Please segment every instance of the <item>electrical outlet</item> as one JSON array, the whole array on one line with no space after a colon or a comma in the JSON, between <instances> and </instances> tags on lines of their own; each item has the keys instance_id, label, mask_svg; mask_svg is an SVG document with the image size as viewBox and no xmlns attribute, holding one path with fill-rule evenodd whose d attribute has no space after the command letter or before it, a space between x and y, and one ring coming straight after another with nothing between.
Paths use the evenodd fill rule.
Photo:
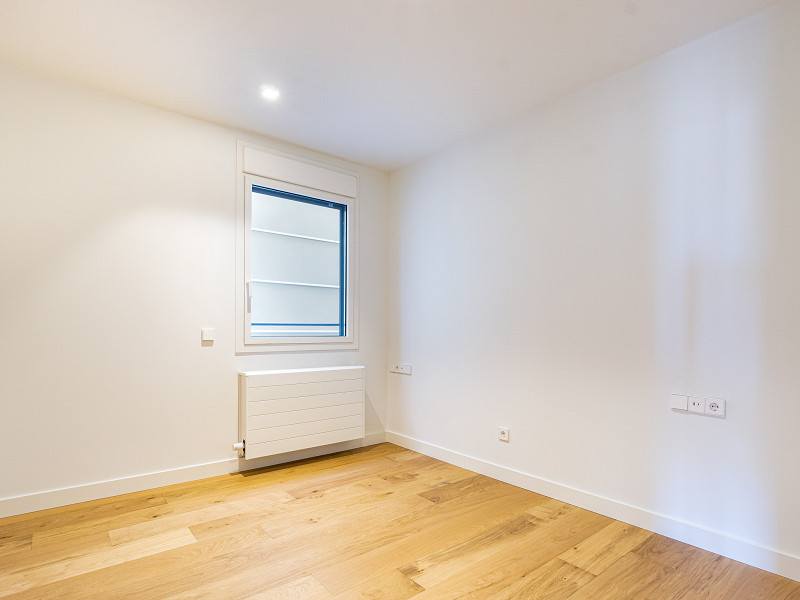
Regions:
<instances>
[{"instance_id":1,"label":"electrical outlet","mask_svg":"<svg viewBox=\"0 0 800 600\"><path fill-rule=\"evenodd\" d=\"M707 397L693 396L688 396L680 394L672 394L670 400L670 406L673 411L694 413L717 418L722 419L726 418L726 403L725 399Z\"/></svg>"},{"instance_id":2,"label":"electrical outlet","mask_svg":"<svg viewBox=\"0 0 800 600\"><path fill-rule=\"evenodd\" d=\"M408 375L412 375L412 365L403 364L397 363L391 363L389 366L389 372L394 373Z\"/></svg>"},{"instance_id":3,"label":"electrical outlet","mask_svg":"<svg viewBox=\"0 0 800 600\"><path fill-rule=\"evenodd\" d=\"M705 414L711 416L719 418L725 418L726 410L726 403L724 399L708 398L706 400Z\"/></svg>"},{"instance_id":4,"label":"electrical outlet","mask_svg":"<svg viewBox=\"0 0 800 600\"><path fill-rule=\"evenodd\" d=\"M498 440L505 442L509 442L510 440L510 432L508 427L499 427L498 430Z\"/></svg>"},{"instance_id":5,"label":"electrical outlet","mask_svg":"<svg viewBox=\"0 0 800 600\"><path fill-rule=\"evenodd\" d=\"M688 401L688 411L690 412L702 414L706 412L706 398L703 397L689 396Z\"/></svg>"}]
</instances>

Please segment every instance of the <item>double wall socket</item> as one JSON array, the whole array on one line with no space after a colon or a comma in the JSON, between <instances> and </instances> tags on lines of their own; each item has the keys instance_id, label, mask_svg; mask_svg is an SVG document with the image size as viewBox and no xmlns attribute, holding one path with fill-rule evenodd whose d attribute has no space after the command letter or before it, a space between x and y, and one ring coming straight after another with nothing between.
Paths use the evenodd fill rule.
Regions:
<instances>
[{"instance_id":1,"label":"double wall socket","mask_svg":"<svg viewBox=\"0 0 800 600\"><path fill-rule=\"evenodd\" d=\"M723 399L695 396L676 394L671 395L670 406L674 411L702 414L719 418L725 418L726 412L726 401Z\"/></svg>"}]
</instances>

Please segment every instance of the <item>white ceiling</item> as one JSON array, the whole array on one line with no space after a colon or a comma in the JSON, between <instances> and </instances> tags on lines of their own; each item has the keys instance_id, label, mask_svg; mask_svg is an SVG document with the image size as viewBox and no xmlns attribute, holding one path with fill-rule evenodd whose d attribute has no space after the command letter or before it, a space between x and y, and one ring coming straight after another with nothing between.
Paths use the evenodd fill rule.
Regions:
<instances>
[{"instance_id":1,"label":"white ceiling","mask_svg":"<svg viewBox=\"0 0 800 600\"><path fill-rule=\"evenodd\" d=\"M512 118L552 99L647 60L775 4L777 0L0 0L0 60L27 66L126 97L234 127L249 130L389 171L434 153L457 140ZM283 90L279 102L270 105L259 96L259 85L271 83Z\"/></svg>"}]
</instances>

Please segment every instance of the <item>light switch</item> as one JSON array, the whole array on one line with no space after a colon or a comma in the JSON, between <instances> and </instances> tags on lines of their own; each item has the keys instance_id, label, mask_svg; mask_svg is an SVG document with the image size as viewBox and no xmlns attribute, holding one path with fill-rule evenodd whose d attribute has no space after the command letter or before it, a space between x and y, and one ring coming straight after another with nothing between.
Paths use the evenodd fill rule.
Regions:
<instances>
[{"instance_id":1,"label":"light switch","mask_svg":"<svg viewBox=\"0 0 800 600\"><path fill-rule=\"evenodd\" d=\"M211 328L201 328L201 340L204 342L215 342L215 329Z\"/></svg>"},{"instance_id":2,"label":"light switch","mask_svg":"<svg viewBox=\"0 0 800 600\"><path fill-rule=\"evenodd\" d=\"M688 410L688 396L682 395L673 394L671 397L671 402L670 407L675 410L686 411Z\"/></svg>"}]
</instances>

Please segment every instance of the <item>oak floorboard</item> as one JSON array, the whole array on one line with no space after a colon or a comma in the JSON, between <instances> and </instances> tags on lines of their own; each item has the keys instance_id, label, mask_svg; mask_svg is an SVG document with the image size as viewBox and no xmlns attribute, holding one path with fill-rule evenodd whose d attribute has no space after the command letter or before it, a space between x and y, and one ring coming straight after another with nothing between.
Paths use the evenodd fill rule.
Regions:
<instances>
[{"instance_id":1,"label":"oak floorboard","mask_svg":"<svg viewBox=\"0 0 800 600\"><path fill-rule=\"evenodd\" d=\"M306 576L262 592L244 599L245 600L331 600L333 597L324 587L311 576Z\"/></svg>"},{"instance_id":2,"label":"oak floorboard","mask_svg":"<svg viewBox=\"0 0 800 600\"><path fill-rule=\"evenodd\" d=\"M391 498L381 507L375 507L373 520L366 520L366 528L355 527L351 518L323 532L306 532L301 536L286 536L280 540L260 539L241 548L231 548L223 553L216 552L193 564L186 561L187 555L179 552L166 552L157 564L141 561L138 570L150 571L151 575L146 581L135 582L128 580L115 581L111 572L109 577L98 577L93 581L73 582L68 593L82 594L83 587L93 590L93 595L76 597L100 597L113 591L113 598L121 599L145 598L153 600L175 596L206 598L213 597L221 580L240 596L251 595L265 586L274 586L302 575L311 564L331 564L343 555L356 554L368 544L380 544L379 540L372 540L370 532L382 525L388 529L397 509ZM430 506L430 502L413 494L407 498L418 508ZM358 518L360 527L365 521L363 515ZM55 594L63 592L65 588L59 588ZM136 568L135 560L130 568Z\"/></svg>"},{"instance_id":3,"label":"oak floorboard","mask_svg":"<svg viewBox=\"0 0 800 600\"><path fill-rule=\"evenodd\" d=\"M350 518L362 511L370 510L379 504L385 505L387 498L394 500L473 474L468 471L438 461L411 469L408 465L400 472L395 471L342 485L286 502L278 503L268 508L251 507L241 512L193 525L189 528L199 541L235 530L260 525L274 538L291 534L296 535L305 530L320 530L333 525L344 516ZM428 504L417 499L410 502L418 507Z\"/></svg>"},{"instance_id":4,"label":"oak floorboard","mask_svg":"<svg viewBox=\"0 0 800 600\"><path fill-rule=\"evenodd\" d=\"M396 569L390 569L368 579L333 597L336 600L409 600L425 589L407 576Z\"/></svg>"},{"instance_id":5,"label":"oak floorboard","mask_svg":"<svg viewBox=\"0 0 800 600\"><path fill-rule=\"evenodd\" d=\"M189 545L197 542L187 528L177 531L167 531L148 538L59 561L40 566L24 569L0 576L0 597L7 596L19 591L34 588L40 585L58 581L135 560L141 557L154 555L164 551Z\"/></svg>"},{"instance_id":6,"label":"oak floorboard","mask_svg":"<svg viewBox=\"0 0 800 600\"><path fill-rule=\"evenodd\" d=\"M570 547L600 530L611 522L609 518L575 507L563 508L561 503L551 500L552 510L531 510L541 514L549 514L548 520L543 519L541 525L509 540L506 544L500 545L487 554L479 550L475 553L433 565L413 578L427 589L414 600L436 600L469 598L484 599L500 592L522 576L535 571Z\"/></svg>"},{"instance_id":7,"label":"oak floorboard","mask_svg":"<svg viewBox=\"0 0 800 600\"><path fill-rule=\"evenodd\" d=\"M248 486L241 476L239 485L230 488L228 479L214 478L207 484L214 493L206 497L191 497L181 502L168 502L155 506L142 508L124 513L105 516L71 526L60 526L34 533L34 546L61 543L76 540L98 532L109 532L137 525L146 527L158 521L166 523L179 521L181 515L241 500L253 500L253 504L259 504L259 498L271 497L274 493L289 501L289 495L278 486ZM117 543L124 541L118 538Z\"/></svg>"},{"instance_id":8,"label":"oak floorboard","mask_svg":"<svg viewBox=\"0 0 800 600\"><path fill-rule=\"evenodd\" d=\"M227 517L252 509L268 510L273 507L292 500L292 496L285 491L273 490L264 494L234 501L222 502L186 512L181 512L163 517L109 530L109 534L112 544L117 545L147 538L160 531L184 528Z\"/></svg>"},{"instance_id":9,"label":"oak floorboard","mask_svg":"<svg viewBox=\"0 0 800 600\"><path fill-rule=\"evenodd\" d=\"M181 572L174 571L160 575L156 583L147 588L148 600L180 598L220 598L218 588L225 588L231 599L253 595L263 588L278 587L303 575L315 564L334 564L344 556L357 554L370 542L377 546L380 542L369 538L370 527L388 526L396 514L396 504L374 511L375 521L367 520L368 527L363 530L359 527L365 520L364 514L358 517L359 526L355 526L352 518L322 532L304 532L303 535L263 540L245 549L224 554ZM408 497L418 505L430 505L427 501L418 497ZM117 597L132 600L141 592L136 591ZM164 594L166 589L179 590L178 594Z\"/></svg>"},{"instance_id":10,"label":"oak floorboard","mask_svg":"<svg viewBox=\"0 0 800 600\"><path fill-rule=\"evenodd\" d=\"M660 584L650 597L669 597L684 600L712 599L711 593L713 589L719 582L729 580L736 575L734 568L739 564L732 560L709 552L701 552L691 561L686 563L676 570Z\"/></svg>"},{"instance_id":11,"label":"oak floorboard","mask_svg":"<svg viewBox=\"0 0 800 600\"><path fill-rule=\"evenodd\" d=\"M273 514L262 520L262 526L274 538L290 534L298 535L304 531L320 530L343 520L353 520L359 513L376 510L385 511L391 508L396 516L403 513L398 513L393 503L403 500L403 506L422 507L429 507L431 502L418 495L420 491L441 486L468 475L463 469L453 468L441 468L445 465L415 470L413 478L391 479L377 478L339 488L338 493L330 492L325 497L308 496L288 503L281 514ZM359 519L359 526L363 528L364 523Z\"/></svg>"},{"instance_id":12,"label":"oak floorboard","mask_svg":"<svg viewBox=\"0 0 800 600\"><path fill-rule=\"evenodd\" d=\"M107 531L100 531L92 534L68 540L27 549L23 552L0 556L0 576L12 572L43 565L54 562L68 560L90 553L111 547L112 545Z\"/></svg>"},{"instance_id":13,"label":"oak floorboard","mask_svg":"<svg viewBox=\"0 0 800 600\"><path fill-rule=\"evenodd\" d=\"M595 575L601 574L604 570L630 551L639 546L653 535L653 533L628 524L615 521L600 531L560 555L560 559Z\"/></svg>"},{"instance_id":14,"label":"oak floorboard","mask_svg":"<svg viewBox=\"0 0 800 600\"><path fill-rule=\"evenodd\" d=\"M238 474L243 477L245 484L251 484L264 485L264 483L275 483L286 485L295 482L309 483L310 477L325 476L335 473L347 471L365 465L372 465L380 463L386 465L393 455L405 451L401 448L390 444L381 444L374 446L343 452L324 457L326 462L321 462L319 457L306 459L286 464L280 464L242 472Z\"/></svg>"},{"instance_id":15,"label":"oak floorboard","mask_svg":"<svg viewBox=\"0 0 800 600\"><path fill-rule=\"evenodd\" d=\"M402 461L411 460L419 457L424 455L418 452L411 450L400 450L402 451L393 454L388 457L393 460L398 461Z\"/></svg>"},{"instance_id":16,"label":"oak floorboard","mask_svg":"<svg viewBox=\"0 0 800 600\"><path fill-rule=\"evenodd\" d=\"M655 561L665 565L676 569L680 567L688 561L696 560L704 551L698 548L658 534L654 534L638 547L633 550L634 553L643 558Z\"/></svg>"},{"instance_id":17,"label":"oak floorboard","mask_svg":"<svg viewBox=\"0 0 800 600\"><path fill-rule=\"evenodd\" d=\"M423 556L441 547L457 544L524 511L528 507L541 503L546 498L506 484L490 486L478 493L468 494L444 504L435 504L430 508L414 514L412 521L398 520L392 523L394 530L388 530L384 543L359 555L311 572L315 577L335 595L358 583L363 574L399 562L398 566L419 556ZM396 532L403 532L399 537Z\"/></svg>"},{"instance_id":18,"label":"oak floorboard","mask_svg":"<svg viewBox=\"0 0 800 600\"><path fill-rule=\"evenodd\" d=\"M92 501L0 519L0 540L32 536L32 546L35 547L43 542L42 533L61 528L75 528L98 520L109 519L141 509L150 509L166 504L165 498L159 493L147 492L149 493L136 493L129 496L120 496L105 499L105 504L101 499Z\"/></svg>"},{"instance_id":19,"label":"oak floorboard","mask_svg":"<svg viewBox=\"0 0 800 600\"><path fill-rule=\"evenodd\" d=\"M739 564L736 569L737 573L735 578L719 580L713 588L714 597L720 597L726 600L800 600L800 585L792 580Z\"/></svg>"},{"instance_id":20,"label":"oak floorboard","mask_svg":"<svg viewBox=\"0 0 800 600\"><path fill-rule=\"evenodd\" d=\"M297 498L320 494L332 489L373 476L387 475L396 472L400 472L409 468L409 463L400 463L383 457L380 461L373 462L321 474L313 479L295 483L286 487L288 493ZM416 466L433 466L437 461L429 457L424 456L409 462Z\"/></svg>"},{"instance_id":21,"label":"oak floorboard","mask_svg":"<svg viewBox=\"0 0 800 600\"><path fill-rule=\"evenodd\" d=\"M430 508L429 502L415 494L395 494L391 497L381 494L377 494L371 497L372 502L364 502L362 498L358 503L340 505L332 509L325 506L306 506L285 515L283 519L271 517L260 524L272 538L294 540L341 534L341 546L343 550L352 545L359 551L377 542L378 534L382 540L393 539L384 537L381 531L388 531L389 536L397 535L391 531L391 520ZM374 542L370 539L370 528L375 528L377 535Z\"/></svg>"},{"instance_id":22,"label":"oak floorboard","mask_svg":"<svg viewBox=\"0 0 800 600\"><path fill-rule=\"evenodd\" d=\"M62 525L76 522L110 513L116 513L121 511L134 510L138 507L161 504L165 502L162 492L165 488L146 490L92 500L6 517L0 519L5 526L13 525L26 526L37 528L52 526L53 522ZM189 485L185 483L175 485Z\"/></svg>"},{"instance_id":23,"label":"oak floorboard","mask_svg":"<svg viewBox=\"0 0 800 600\"><path fill-rule=\"evenodd\" d=\"M319 583L317 591L310 583L300 584L293 574L282 575L276 572L273 566L267 561L251 565L248 569L235 568L234 563L224 572L215 571L213 577L194 578L193 582L182 582L183 591L173 594L167 590L176 586L173 582L164 580L159 588L150 588L148 598L157 598L161 600L240 600L266 594L270 591L279 598L281 594L303 598L302 594L309 592L321 594L324 589L324 598L330 598L330 594Z\"/></svg>"},{"instance_id":24,"label":"oak floorboard","mask_svg":"<svg viewBox=\"0 0 800 600\"><path fill-rule=\"evenodd\" d=\"M204 568L216 558L234 552L241 552L250 547L270 541L266 533L259 527L253 530L239 531L227 536L215 538L108 567L59 581L54 581L8 596L6 600L104 600L108 599L153 600L159 597L154 590L161 590L161 597L184 591L196 584L191 579L193 569ZM169 582L174 580L183 583L170 589ZM166 581L166 587L161 585Z\"/></svg>"},{"instance_id":25,"label":"oak floorboard","mask_svg":"<svg viewBox=\"0 0 800 600\"><path fill-rule=\"evenodd\" d=\"M140 523L163 519L179 513L188 512L213 503L204 502L200 503L171 504L166 503L134 509L127 512L105 515L73 525L61 525L50 527L34 533L34 547L44 547L59 544L69 545L70 541L80 545L80 540L89 536L100 533L107 533L112 530Z\"/></svg>"},{"instance_id":26,"label":"oak floorboard","mask_svg":"<svg viewBox=\"0 0 800 600\"><path fill-rule=\"evenodd\" d=\"M400 571L413 578L426 587L444 578L443 573L465 569L485 556L489 556L508 543L516 542L518 538L525 538L527 533L532 533L543 522L525 513L522 513L485 530L456 544L442 547L401 567Z\"/></svg>"},{"instance_id":27,"label":"oak floorboard","mask_svg":"<svg viewBox=\"0 0 800 600\"><path fill-rule=\"evenodd\" d=\"M495 480L482 475L477 475L464 479L447 486L443 486L430 491L419 494L434 503L438 504L473 493L483 491L488 487L495 485Z\"/></svg>"},{"instance_id":28,"label":"oak floorboard","mask_svg":"<svg viewBox=\"0 0 800 600\"><path fill-rule=\"evenodd\" d=\"M32 550L32 534L20 536L9 536L4 539L0 537L0 569L2 569L3 557L10 557L9 560L14 561L19 556Z\"/></svg>"},{"instance_id":29,"label":"oak floorboard","mask_svg":"<svg viewBox=\"0 0 800 600\"><path fill-rule=\"evenodd\" d=\"M0 600L617 600L800 600L800 584L591 512L389 444L190 482L0 520Z\"/></svg>"},{"instance_id":30,"label":"oak floorboard","mask_svg":"<svg viewBox=\"0 0 800 600\"><path fill-rule=\"evenodd\" d=\"M301 481L308 483L315 477L328 475L333 472L342 470L346 471L354 465L389 457L404 450L388 443L334 454L325 457L326 461L322 462L317 458L306 459L286 464L280 464L223 476L171 486L159 490L169 504L185 505L190 501L192 505L198 506L204 503L225 501L234 495L243 496L255 490L265 492L272 488L285 489L294 482ZM391 462L384 462L386 466Z\"/></svg>"},{"instance_id":31,"label":"oak floorboard","mask_svg":"<svg viewBox=\"0 0 800 600\"><path fill-rule=\"evenodd\" d=\"M642 558L632 553L628 553L610 566L571 596L568 600L645 600L651 597L653 592L658 589L661 583L670 576L675 573L674 569L657 562ZM663 600L676 600L677 596L663 596Z\"/></svg>"},{"instance_id":32,"label":"oak floorboard","mask_svg":"<svg viewBox=\"0 0 800 600\"><path fill-rule=\"evenodd\" d=\"M594 575L575 566L556 558L543 565L534 571L524 575L500 591L491 595L488 600L567 600L582 587L594 579Z\"/></svg>"}]
</instances>

